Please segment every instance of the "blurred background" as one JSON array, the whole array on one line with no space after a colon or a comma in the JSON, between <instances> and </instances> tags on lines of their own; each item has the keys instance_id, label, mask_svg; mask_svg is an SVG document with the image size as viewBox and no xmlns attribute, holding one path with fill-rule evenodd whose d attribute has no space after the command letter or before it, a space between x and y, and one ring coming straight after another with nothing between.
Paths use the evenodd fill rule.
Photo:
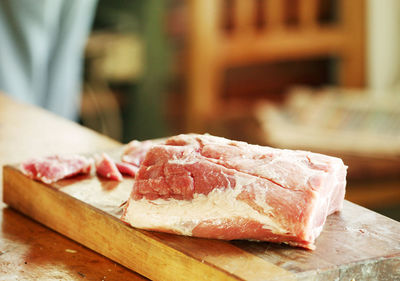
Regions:
<instances>
[{"instance_id":1,"label":"blurred background","mask_svg":"<svg viewBox=\"0 0 400 281\"><path fill-rule=\"evenodd\" d=\"M378 0L189 0L141 1L103 0L98 2L92 31L88 39L85 52L85 72L80 119L82 124L123 142L135 139L140 140L190 132L208 133L257 144L294 149L304 149L341 157L349 167L347 199L380 212L400 221L400 83L400 0L386 0L384 5Z\"/></svg>"}]
</instances>

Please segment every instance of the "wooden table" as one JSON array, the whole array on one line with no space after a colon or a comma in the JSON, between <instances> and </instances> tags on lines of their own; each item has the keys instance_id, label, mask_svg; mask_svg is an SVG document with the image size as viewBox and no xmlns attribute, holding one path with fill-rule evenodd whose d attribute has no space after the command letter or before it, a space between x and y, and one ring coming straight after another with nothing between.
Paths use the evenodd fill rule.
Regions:
<instances>
[{"instance_id":1,"label":"wooden table","mask_svg":"<svg viewBox=\"0 0 400 281\"><path fill-rule=\"evenodd\" d=\"M108 228L129 233L147 243L130 244L118 249L117 253L131 254L129 261L136 262L132 268L156 279L165 280L167 275L170 280L187 280L184 276L197 276L203 278L202 272L217 276L219 280L263 280L268 276L275 280L283 280L275 276L283 276L288 280L400 280L400 223L387 218L349 202L345 202L344 212L330 216L322 233L317 242L317 250L313 252L269 243L258 243L243 241L228 242L184 237L159 233L150 233L122 226L122 222L108 221L116 225ZM39 224L2 204L0 243L0 280L146 280L139 275ZM88 153L116 149L119 143L39 109L16 103L0 94L0 158L1 164L17 163L29 157L63 152ZM29 180L25 177L19 176L23 183L16 185L7 184L5 190L12 191L20 187L32 186L43 191L54 199L62 199L56 191ZM26 207L24 212L33 217L40 218L28 210L43 212L38 201L32 204L24 199ZM10 193L6 193L13 206L18 206L22 197L14 196L12 201ZM137 247L141 247L141 254L146 253L146 257L133 255ZM83 242L81 233L76 231L72 238ZM70 210L75 201L67 199L68 204L63 207ZM69 228L60 227L58 231L65 234ZM70 220L80 223L76 216L70 216ZM103 253L112 253L116 250L111 248ZM11 174L9 168L4 178ZM90 246L97 250L97 244Z\"/></svg>"},{"instance_id":2,"label":"wooden table","mask_svg":"<svg viewBox=\"0 0 400 281\"><path fill-rule=\"evenodd\" d=\"M0 280L138 280L148 280L143 277L51 230L6 206L4 203L0 203L0 220L1 224L0 235ZM67 153L71 152L82 153L100 151L114 148L120 145L118 142L38 108L18 103L0 93L0 165L19 162L26 158L56 153L62 151ZM0 179L2 183L2 172L0 172Z\"/></svg>"}]
</instances>

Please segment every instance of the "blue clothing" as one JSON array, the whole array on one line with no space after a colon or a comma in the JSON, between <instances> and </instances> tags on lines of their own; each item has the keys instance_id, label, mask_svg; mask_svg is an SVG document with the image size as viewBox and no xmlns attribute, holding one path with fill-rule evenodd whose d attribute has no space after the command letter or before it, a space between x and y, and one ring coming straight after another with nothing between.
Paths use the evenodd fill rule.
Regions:
<instances>
[{"instance_id":1,"label":"blue clothing","mask_svg":"<svg viewBox=\"0 0 400 281\"><path fill-rule=\"evenodd\" d=\"M78 116L80 103L82 67L83 62L82 58L84 47L91 25L95 10L96 0L0 0L0 90L21 101L27 102L47 109L69 119L76 120Z\"/></svg>"}]
</instances>

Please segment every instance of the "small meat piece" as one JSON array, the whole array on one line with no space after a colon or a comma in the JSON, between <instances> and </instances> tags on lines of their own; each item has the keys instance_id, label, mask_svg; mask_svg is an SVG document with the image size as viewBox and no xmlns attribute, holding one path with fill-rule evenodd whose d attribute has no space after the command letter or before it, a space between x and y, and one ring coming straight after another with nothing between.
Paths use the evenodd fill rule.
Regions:
<instances>
[{"instance_id":1,"label":"small meat piece","mask_svg":"<svg viewBox=\"0 0 400 281\"><path fill-rule=\"evenodd\" d=\"M120 173L126 175L133 177L135 177L136 174L139 169L139 167L129 163L125 162L115 162L116 166Z\"/></svg>"},{"instance_id":2,"label":"small meat piece","mask_svg":"<svg viewBox=\"0 0 400 281\"><path fill-rule=\"evenodd\" d=\"M96 156L96 160L95 164L96 168L96 173L98 176L106 178L111 180L122 181L123 179L122 175L119 171L115 163L106 153L102 153L102 155L100 156Z\"/></svg>"},{"instance_id":3,"label":"small meat piece","mask_svg":"<svg viewBox=\"0 0 400 281\"><path fill-rule=\"evenodd\" d=\"M343 163L341 159L320 154L303 151L279 149L249 144L208 135L189 134L171 137L162 144L154 145L147 153L136 176L133 189L121 219L135 227L192 236L227 240L244 239L284 243L309 249L315 249L315 240L321 232L328 215L341 209L344 199L347 167Z\"/></svg>"},{"instance_id":4,"label":"small meat piece","mask_svg":"<svg viewBox=\"0 0 400 281\"><path fill-rule=\"evenodd\" d=\"M48 184L52 183L65 178L72 177L79 174L89 174L93 163L92 159L90 159L80 155L55 155L51 156L31 159L21 164L20 168L23 173L27 176L35 180L38 180Z\"/></svg>"},{"instance_id":5,"label":"small meat piece","mask_svg":"<svg viewBox=\"0 0 400 281\"><path fill-rule=\"evenodd\" d=\"M154 145L154 141L149 140L140 142L141 141L133 140L127 144L123 153L121 157L122 162L126 162L136 166L139 167L141 163L144 159L146 155L150 148Z\"/></svg>"}]
</instances>

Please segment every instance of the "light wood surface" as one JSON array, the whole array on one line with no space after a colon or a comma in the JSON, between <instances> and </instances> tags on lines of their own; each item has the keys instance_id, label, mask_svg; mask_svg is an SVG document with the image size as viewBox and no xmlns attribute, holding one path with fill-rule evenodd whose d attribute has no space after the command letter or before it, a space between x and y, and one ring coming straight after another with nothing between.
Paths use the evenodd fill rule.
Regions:
<instances>
[{"instance_id":1,"label":"light wood surface","mask_svg":"<svg viewBox=\"0 0 400 281\"><path fill-rule=\"evenodd\" d=\"M1 199L0 204L0 280L140 280L147 279L69 239L30 219L24 215L6 206ZM113 140L41 109L16 102L0 93L0 165L20 162L28 158L62 152L69 153L81 153L99 151L113 148L121 144ZM2 169L0 169L0 181L2 178Z\"/></svg>"},{"instance_id":2,"label":"light wood surface","mask_svg":"<svg viewBox=\"0 0 400 281\"><path fill-rule=\"evenodd\" d=\"M317 250L313 252L274 244L242 241L229 242L193 238L136 230L118 221L118 205L132 184L129 180L117 186L107 182L99 181L97 177L91 177L62 181L51 187L28 179L10 165L4 168L4 199L12 208L2 205L0 239L0 280L146 280L126 267L130 267L148 277L158 280L285 280L364 280L395 280L400 277L400 223L346 201L343 212L330 216L322 234L317 241ZM21 162L29 157L64 152L88 153L117 149L121 144L34 107L17 103L0 94L0 160L2 165ZM104 203L104 198L113 198L111 202ZM41 222L37 223L26 216ZM50 230L45 225L57 231Z\"/></svg>"}]
</instances>

